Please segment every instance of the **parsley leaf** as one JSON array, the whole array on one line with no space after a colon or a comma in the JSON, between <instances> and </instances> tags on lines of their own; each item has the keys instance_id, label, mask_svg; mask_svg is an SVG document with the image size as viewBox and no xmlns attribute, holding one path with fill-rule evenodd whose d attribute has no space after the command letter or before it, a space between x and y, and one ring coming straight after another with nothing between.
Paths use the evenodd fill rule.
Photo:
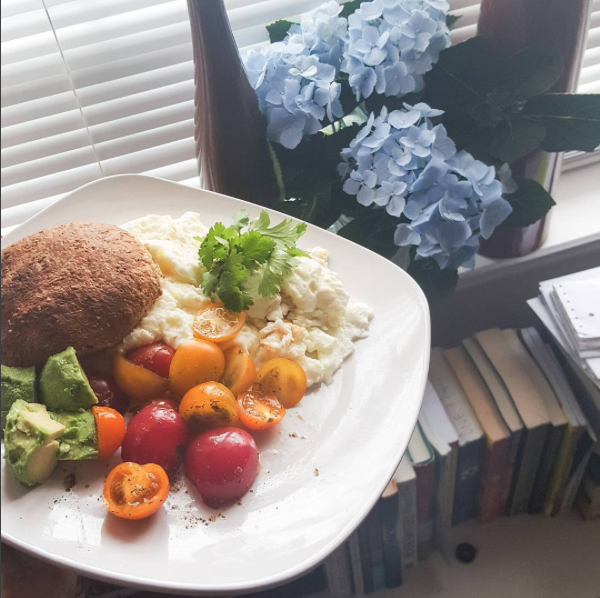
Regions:
<instances>
[{"instance_id":1,"label":"parsley leaf","mask_svg":"<svg viewBox=\"0 0 600 598\"><path fill-rule=\"evenodd\" d=\"M211 298L220 300L227 309L238 312L249 308L253 303L252 296L272 297L278 293L284 277L290 273L295 264L295 257L309 255L294 245L306 229L306 223L297 224L288 218L273 226L267 213L263 210L258 218L251 222L245 210L241 210L233 216L233 225L226 227L221 223L216 223L200 241L199 261L206 270L201 277L201 286L204 294Z\"/></svg>"}]
</instances>

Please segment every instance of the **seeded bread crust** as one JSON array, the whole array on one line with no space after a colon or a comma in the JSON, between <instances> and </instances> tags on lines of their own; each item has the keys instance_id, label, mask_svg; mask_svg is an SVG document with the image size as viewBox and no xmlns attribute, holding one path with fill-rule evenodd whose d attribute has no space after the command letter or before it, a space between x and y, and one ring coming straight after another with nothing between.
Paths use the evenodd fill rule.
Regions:
<instances>
[{"instance_id":1,"label":"seeded bread crust","mask_svg":"<svg viewBox=\"0 0 600 598\"><path fill-rule=\"evenodd\" d=\"M129 233L113 225L94 223L73 222L69 224L47 229L19 240L1 252L1 363L10 366L42 366L49 357L72 346L81 357L116 345L135 327L161 294L161 274L146 248Z\"/></svg>"}]
</instances>

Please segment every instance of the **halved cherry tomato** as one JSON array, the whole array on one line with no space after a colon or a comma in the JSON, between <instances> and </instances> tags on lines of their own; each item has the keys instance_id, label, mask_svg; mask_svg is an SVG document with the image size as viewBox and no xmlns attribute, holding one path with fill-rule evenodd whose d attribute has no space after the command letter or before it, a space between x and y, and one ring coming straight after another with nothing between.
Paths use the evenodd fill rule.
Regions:
<instances>
[{"instance_id":1,"label":"halved cherry tomato","mask_svg":"<svg viewBox=\"0 0 600 598\"><path fill-rule=\"evenodd\" d=\"M170 365L175 352L172 348L162 342L155 342L135 349L127 355L127 359L133 363L139 365L164 378L168 378L169 374Z\"/></svg>"},{"instance_id":2,"label":"halved cherry tomato","mask_svg":"<svg viewBox=\"0 0 600 598\"><path fill-rule=\"evenodd\" d=\"M238 397L238 402L240 409L239 415L241 423L251 430L265 430L279 423L285 415L285 409L280 403L274 395L269 395L254 391L240 393Z\"/></svg>"},{"instance_id":3,"label":"halved cherry tomato","mask_svg":"<svg viewBox=\"0 0 600 598\"><path fill-rule=\"evenodd\" d=\"M137 403L143 402L160 396L165 394L169 387L169 380L160 376L141 366L133 363L119 354L116 354L113 364L113 376L119 387Z\"/></svg>"},{"instance_id":4,"label":"halved cherry tomato","mask_svg":"<svg viewBox=\"0 0 600 598\"><path fill-rule=\"evenodd\" d=\"M307 382L305 373L301 366L295 362L284 358L275 358L270 360L261 367L257 376L257 382L260 391L266 394L273 394L286 409L295 406L303 397L306 391Z\"/></svg>"},{"instance_id":5,"label":"halved cherry tomato","mask_svg":"<svg viewBox=\"0 0 600 598\"><path fill-rule=\"evenodd\" d=\"M96 426L98 447L98 455L99 459L104 459L113 455L123 443L126 431L126 426L122 415L117 411L111 408L102 406L93 406L92 410L94 417Z\"/></svg>"},{"instance_id":6,"label":"halved cherry tomato","mask_svg":"<svg viewBox=\"0 0 600 598\"><path fill-rule=\"evenodd\" d=\"M255 380L256 370L253 362L249 355L242 349L238 347L233 347L225 352L225 368L223 374L223 384L230 389L234 396L238 396L241 393L249 389Z\"/></svg>"},{"instance_id":7,"label":"halved cherry tomato","mask_svg":"<svg viewBox=\"0 0 600 598\"><path fill-rule=\"evenodd\" d=\"M246 318L246 312L236 313L228 310L219 302L214 303L209 300L204 303L195 317L193 324L194 335L198 338L215 342L222 343L230 340L236 336L244 325Z\"/></svg>"},{"instance_id":8,"label":"halved cherry tomato","mask_svg":"<svg viewBox=\"0 0 600 598\"><path fill-rule=\"evenodd\" d=\"M225 359L222 350L215 343L200 339L192 339L181 346L176 352L171 363L169 378L171 392L181 397L193 387L205 382L219 380L224 372Z\"/></svg>"},{"instance_id":9,"label":"halved cherry tomato","mask_svg":"<svg viewBox=\"0 0 600 598\"><path fill-rule=\"evenodd\" d=\"M168 476L163 468L155 464L140 465L130 462L125 462L114 468L107 477L104 487L103 496L106 506L110 513L120 518L132 520L137 520L146 518L157 512L167 498L170 487Z\"/></svg>"},{"instance_id":10,"label":"halved cherry tomato","mask_svg":"<svg viewBox=\"0 0 600 598\"><path fill-rule=\"evenodd\" d=\"M239 418L239 406L232 392L225 386L217 382L206 382L193 388L184 395L179 407L180 415L196 429L204 429L225 426L231 426L236 424Z\"/></svg>"}]
</instances>

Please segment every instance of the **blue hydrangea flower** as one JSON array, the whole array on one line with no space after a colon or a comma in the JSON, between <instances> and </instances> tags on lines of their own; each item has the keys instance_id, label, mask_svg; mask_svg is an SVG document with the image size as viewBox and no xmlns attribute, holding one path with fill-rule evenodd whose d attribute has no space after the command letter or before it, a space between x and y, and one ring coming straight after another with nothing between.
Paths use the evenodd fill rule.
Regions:
<instances>
[{"instance_id":1,"label":"blue hydrangea flower","mask_svg":"<svg viewBox=\"0 0 600 598\"><path fill-rule=\"evenodd\" d=\"M291 27L285 40L247 53L243 60L250 82L256 91L260 109L267 119L267 134L269 139L289 149L295 148L305 137L316 133L326 125L325 116L330 122L343 116L340 100L341 84L335 81L340 69L344 45L347 34L347 20L339 17L341 8L338 2L330 1L303 18L300 23Z\"/></svg>"},{"instance_id":2,"label":"blue hydrangea flower","mask_svg":"<svg viewBox=\"0 0 600 598\"><path fill-rule=\"evenodd\" d=\"M372 114L348 147L341 152L342 162L338 170L346 179L344 189L346 193L356 196L359 204L384 207L389 214L404 219L395 232L394 241L399 246L416 245L416 259L432 258L443 268L472 267L479 244L479 237L488 238L497 226L507 218L511 211L510 204L501 196L511 182L510 173L503 172L505 187L496 177L495 169L475 159L465 151L457 152L443 125L434 123L432 119L444 113L421 103L413 106L404 103L403 109L388 113L384 107L378 117Z\"/></svg>"},{"instance_id":3,"label":"blue hydrangea flower","mask_svg":"<svg viewBox=\"0 0 600 598\"><path fill-rule=\"evenodd\" d=\"M437 0L375 0L363 3L348 19L348 38L344 46L341 70L348 74L350 85L358 101L368 97L374 92L388 96L400 97L410 92L422 90L423 76L439 58L439 52L450 45L450 33L446 23L448 4Z\"/></svg>"}]
</instances>

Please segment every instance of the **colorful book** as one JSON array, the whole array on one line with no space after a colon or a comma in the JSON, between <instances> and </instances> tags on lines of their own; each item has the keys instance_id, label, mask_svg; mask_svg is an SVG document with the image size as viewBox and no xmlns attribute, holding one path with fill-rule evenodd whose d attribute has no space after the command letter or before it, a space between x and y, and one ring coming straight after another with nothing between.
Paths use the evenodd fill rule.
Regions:
<instances>
[{"instance_id":1,"label":"colorful book","mask_svg":"<svg viewBox=\"0 0 600 598\"><path fill-rule=\"evenodd\" d=\"M550 427L550 419L542 399L535 385L511 348L508 337L498 328L476 333L475 338L489 358L508 390L524 424L524 439L518 459L518 469L513 480L509 510L510 515L527 514L532 496L537 473L543 457L548 431Z\"/></svg>"},{"instance_id":2,"label":"colorful book","mask_svg":"<svg viewBox=\"0 0 600 598\"><path fill-rule=\"evenodd\" d=\"M383 553L383 534L381 520L381 516L378 502L372 509L359 528L358 532L364 589L365 594L373 593L382 590L385 586L384 562Z\"/></svg>"},{"instance_id":3,"label":"colorful book","mask_svg":"<svg viewBox=\"0 0 600 598\"><path fill-rule=\"evenodd\" d=\"M546 495L548 493L553 472L558 460L567 426L567 420L552 387L545 376L520 340L518 333L512 329L506 329L504 333L511 350L522 366L537 389L547 411L550 423L541 462L536 475L528 510L531 515L542 511Z\"/></svg>"},{"instance_id":4,"label":"colorful book","mask_svg":"<svg viewBox=\"0 0 600 598\"><path fill-rule=\"evenodd\" d=\"M433 550L433 514L435 473L434 468L434 455L422 431L421 426L417 422L408 446L408 453L416 475L417 489L417 554L419 560L428 558Z\"/></svg>"},{"instance_id":5,"label":"colorful book","mask_svg":"<svg viewBox=\"0 0 600 598\"><path fill-rule=\"evenodd\" d=\"M492 520L501 514L506 470L510 467L509 458L511 435L482 376L464 348L457 347L444 351L444 355L459 381L468 400L483 430L486 441L486 450L482 470L479 503L479 519L484 522Z\"/></svg>"},{"instance_id":6,"label":"colorful book","mask_svg":"<svg viewBox=\"0 0 600 598\"><path fill-rule=\"evenodd\" d=\"M507 460L507 466L503 475L502 488L497 516L503 516L508 514L508 508L511 490L518 465L518 457L521 451L521 445L524 438L524 426L519 414L505 385L485 353L473 338L463 340L462 345L475 365L486 384L502 418L511 435L510 445Z\"/></svg>"},{"instance_id":7,"label":"colorful book","mask_svg":"<svg viewBox=\"0 0 600 598\"><path fill-rule=\"evenodd\" d=\"M399 517L399 507L398 490L396 482L393 478L383 492L379 505L383 539L383 551L384 573L385 586L388 588L394 588L402 585L402 573L401 550L400 539L397 532L397 525Z\"/></svg>"},{"instance_id":8,"label":"colorful book","mask_svg":"<svg viewBox=\"0 0 600 598\"><path fill-rule=\"evenodd\" d=\"M564 510L570 509L572 505L596 439L579 405L564 373L550 346L546 344L534 327L521 330L520 335L525 345L551 384L567 421L566 429L544 502L543 511L545 515L552 515Z\"/></svg>"},{"instance_id":9,"label":"colorful book","mask_svg":"<svg viewBox=\"0 0 600 598\"><path fill-rule=\"evenodd\" d=\"M362 570L362 564L360 550L360 546L358 530L355 530L350 536L348 540L348 545L350 560L352 575L352 579L354 591L354 595L360 598L365 595L364 586L364 580Z\"/></svg>"},{"instance_id":10,"label":"colorful book","mask_svg":"<svg viewBox=\"0 0 600 598\"><path fill-rule=\"evenodd\" d=\"M434 545L440 549L446 560L450 562L454 560L454 548L451 535L453 505L459 438L433 386L428 380L426 387L419 419L423 432L435 454L434 527Z\"/></svg>"},{"instance_id":11,"label":"colorful book","mask_svg":"<svg viewBox=\"0 0 600 598\"><path fill-rule=\"evenodd\" d=\"M397 535L400 540L401 548L401 562L403 570L415 567L417 563L417 501L416 476L408 455L405 454L400 463L393 477L396 483L398 492L399 515L397 523Z\"/></svg>"},{"instance_id":12,"label":"colorful book","mask_svg":"<svg viewBox=\"0 0 600 598\"><path fill-rule=\"evenodd\" d=\"M443 350L439 348L433 348L431 352L429 378L459 438L456 475L454 494L452 523L455 525L476 517L478 508L478 497L481 475L481 469L485 448L485 440L483 432L461 386L443 355Z\"/></svg>"},{"instance_id":13,"label":"colorful book","mask_svg":"<svg viewBox=\"0 0 600 598\"><path fill-rule=\"evenodd\" d=\"M353 595L352 568L350 557L348 543L342 543L324 562L324 569L327 582L327 594L329 598L347 598Z\"/></svg>"}]
</instances>

